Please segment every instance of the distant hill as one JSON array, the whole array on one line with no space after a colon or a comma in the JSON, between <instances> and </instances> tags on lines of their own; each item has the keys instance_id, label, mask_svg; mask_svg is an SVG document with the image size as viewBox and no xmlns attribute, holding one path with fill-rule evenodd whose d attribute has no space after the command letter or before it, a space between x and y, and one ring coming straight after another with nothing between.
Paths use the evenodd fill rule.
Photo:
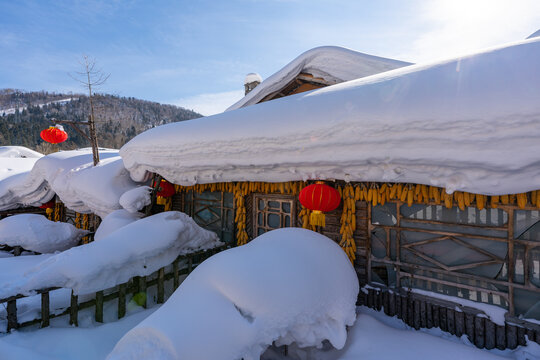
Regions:
<instances>
[{"instance_id":1,"label":"distant hill","mask_svg":"<svg viewBox=\"0 0 540 360\"><path fill-rule=\"evenodd\" d=\"M39 133L44 129L52 125L51 119L78 121L87 121L90 110L88 96L80 94L64 94L44 92L27 92L11 89L0 89L0 145L16 145L25 146L46 153L53 149L41 139ZM99 147L119 148L136 135L145 130L163 124L197 118L203 115L184 108L136 99L104 94L98 94L93 97ZM64 150L90 146L89 142L69 125L63 125L69 136L68 140L59 147ZM88 133L86 126L79 126L82 130Z\"/></svg>"}]
</instances>

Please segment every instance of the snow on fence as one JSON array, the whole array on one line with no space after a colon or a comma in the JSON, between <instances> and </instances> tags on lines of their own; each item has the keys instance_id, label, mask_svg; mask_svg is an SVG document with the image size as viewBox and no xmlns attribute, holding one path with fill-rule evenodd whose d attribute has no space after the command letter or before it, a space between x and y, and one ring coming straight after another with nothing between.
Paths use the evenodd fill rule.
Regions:
<instances>
[{"instance_id":1,"label":"snow on fence","mask_svg":"<svg viewBox=\"0 0 540 360\"><path fill-rule=\"evenodd\" d=\"M466 335L471 343L480 348L491 349L495 348L502 349L508 348L513 349L520 345L526 345L526 337L531 341L535 341L540 344L540 325L515 318L505 320L504 324L498 324L493 321L482 311L476 308L461 306L456 303L411 292L404 289L400 291L383 287L378 288L371 286L365 286L359 294L358 304L384 311L387 316L395 316L417 331L421 328L438 328L458 337Z\"/></svg>"},{"instance_id":2,"label":"snow on fence","mask_svg":"<svg viewBox=\"0 0 540 360\"><path fill-rule=\"evenodd\" d=\"M52 318L69 315L69 323L78 326L78 314L80 310L88 308L95 307L95 320L103 323L103 314L104 304L118 298L117 318L120 319L126 315L126 302L129 294L137 295L145 308L148 288L155 286L157 290L156 302L160 304L165 302L165 282L172 280L173 291L177 289L180 284L180 277L189 273L204 260L218 252L224 250L225 245L208 250L179 256L169 265L161 268L153 274L146 276L136 276L124 283L111 288L98 291L88 300L79 302L79 296L71 294L70 305L61 312L56 314L49 311L51 307L49 293L60 288L56 287L40 289L36 289L32 292L41 296L41 313L40 317L20 323L18 321L17 300L28 297L24 295L15 295L0 300L0 307L4 307L7 313L6 320L7 325L5 329L0 329L0 333L8 332L12 329L38 324L42 327L48 327ZM91 296L85 295L83 298L87 299Z\"/></svg>"}]
</instances>

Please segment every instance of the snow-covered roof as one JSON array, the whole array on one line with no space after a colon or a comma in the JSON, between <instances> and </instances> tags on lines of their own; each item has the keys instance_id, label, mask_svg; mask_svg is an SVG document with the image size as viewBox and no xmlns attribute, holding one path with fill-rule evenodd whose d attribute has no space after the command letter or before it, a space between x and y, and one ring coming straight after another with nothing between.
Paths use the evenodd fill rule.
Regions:
<instances>
[{"instance_id":1,"label":"snow-covered roof","mask_svg":"<svg viewBox=\"0 0 540 360\"><path fill-rule=\"evenodd\" d=\"M381 181L418 183L446 187L448 191L460 190L491 195L523 192L540 189L540 72L540 37L458 58L424 65L416 65L199 119L159 126L136 136L119 151L134 180L143 180L148 172L157 172L172 182L185 185L229 181L266 181L273 182L312 179L342 179L350 181Z\"/></svg>"},{"instance_id":2,"label":"snow-covered roof","mask_svg":"<svg viewBox=\"0 0 540 360\"><path fill-rule=\"evenodd\" d=\"M530 39L536 37L540 37L540 29L538 30L532 34L527 37L527 39Z\"/></svg>"},{"instance_id":3,"label":"snow-covered roof","mask_svg":"<svg viewBox=\"0 0 540 360\"><path fill-rule=\"evenodd\" d=\"M280 70L265 80L243 98L228 108L227 111L236 109L257 103L265 97L270 94L281 89L301 73L307 73L313 75L314 78L323 78L327 83L334 84L359 78L383 72L409 65L411 63L365 54L341 47L333 46L322 46L306 51Z\"/></svg>"},{"instance_id":4,"label":"snow-covered roof","mask_svg":"<svg viewBox=\"0 0 540 360\"><path fill-rule=\"evenodd\" d=\"M14 176L4 179L0 179L0 210L11 209L21 206L30 205L38 206L47 201L57 194L68 208L83 213L94 213L102 217L107 214L121 207L119 199L125 192L140 186L131 180L118 154L118 150L100 149L100 163L94 168L91 149L79 149L81 150L64 151L51 154L38 159L32 164L31 169ZM24 160L35 160L37 159L16 159L17 161Z\"/></svg>"},{"instance_id":5,"label":"snow-covered roof","mask_svg":"<svg viewBox=\"0 0 540 360\"><path fill-rule=\"evenodd\" d=\"M0 146L0 183L8 187L8 183L15 184L29 172L32 168L37 160L44 155L25 147L19 146ZM0 193L1 191L1 185L0 187Z\"/></svg>"}]
</instances>

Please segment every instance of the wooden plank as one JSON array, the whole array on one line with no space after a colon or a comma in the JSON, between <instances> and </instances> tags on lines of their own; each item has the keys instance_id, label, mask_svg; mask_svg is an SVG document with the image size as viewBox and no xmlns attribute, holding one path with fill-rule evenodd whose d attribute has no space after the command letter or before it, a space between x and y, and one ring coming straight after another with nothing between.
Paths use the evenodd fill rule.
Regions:
<instances>
[{"instance_id":1,"label":"wooden plank","mask_svg":"<svg viewBox=\"0 0 540 360\"><path fill-rule=\"evenodd\" d=\"M453 309L447 308L446 310L447 318L447 330L449 333L454 335L456 333L455 328L455 310Z\"/></svg>"},{"instance_id":2,"label":"wooden plank","mask_svg":"<svg viewBox=\"0 0 540 360\"><path fill-rule=\"evenodd\" d=\"M370 308L374 308L374 290L370 288L368 290L367 306Z\"/></svg>"},{"instance_id":3,"label":"wooden plank","mask_svg":"<svg viewBox=\"0 0 540 360\"><path fill-rule=\"evenodd\" d=\"M526 344L526 340L525 337L526 333L526 329L522 327L518 327L517 330L517 335L518 345L523 346L527 345Z\"/></svg>"},{"instance_id":4,"label":"wooden plank","mask_svg":"<svg viewBox=\"0 0 540 360\"><path fill-rule=\"evenodd\" d=\"M18 329L17 310L16 300L15 299L7 302L7 318L8 322L7 329L8 332L13 329Z\"/></svg>"},{"instance_id":5,"label":"wooden plank","mask_svg":"<svg viewBox=\"0 0 540 360\"><path fill-rule=\"evenodd\" d=\"M423 328L427 328L427 319L426 302L422 300L421 302L420 300L420 327Z\"/></svg>"},{"instance_id":6,"label":"wooden plank","mask_svg":"<svg viewBox=\"0 0 540 360\"><path fill-rule=\"evenodd\" d=\"M389 315L389 295L388 291L382 291L382 301L384 312L387 315Z\"/></svg>"},{"instance_id":7,"label":"wooden plank","mask_svg":"<svg viewBox=\"0 0 540 360\"><path fill-rule=\"evenodd\" d=\"M74 295L72 290L70 304L70 317L69 324L72 325L78 326L78 296Z\"/></svg>"},{"instance_id":8,"label":"wooden plank","mask_svg":"<svg viewBox=\"0 0 540 360\"><path fill-rule=\"evenodd\" d=\"M467 313L465 315L465 332L467 335L471 343L474 343L475 337L475 329L474 322L475 316L471 314Z\"/></svg>"},{"instance_id":9,"label":"wooden plank","mask_svg":"<svg viewBox=\"0 0 540 360\"><path fill-rule=\"evenodd\" d=\"M459 311L455 311L454 315L455 323L455 334L457 337L461 337L465 332L465 316L463 312Z\"/></svg>"},{"instance_id":10,"label":"wooden plank","mask_svg":"<svg viewBox=\"0 0 540 360\"><path fill-rule=\"evenodd\" d=\"M496 328L496 346L497 348L502 350L506 348L506 327L503 325L497 325Z\"/></svg>"},{"instance_id":11,"label":"wooden plank","mask_svg":"<svg viewBox=\"0 0 540 360\"><path fill-rule=\"evenodd\" d=\"M193 257L189 257L188 260L188 273L191 273L193 269Z\"/></svg>"},{"instance_id":12,"label":"wooden plank","mask_svg":"<svg viewBox=\"0 0 540 360\"><path fill-rule=\"evenodd\" d=\"M409 326L414 327L414 303L412 298L409 293L407 297L407 323Z\"/></svg>"},{"instance_id":13,"label":"wooden plank","mask_svg":"<svg viewBox=\"0 0 540 360\"><path fill-rule=\"evenodd\" d=\"M165 269L161 267L158 272L157 292L157 303L160 304L164 303L164 285Z\"/></svg>"},{"instance_id":14,"label":"wooden plank","mask_svg":"<svg viewBox=\"0 0 540 360\"><path fill-rule=\"evenodd\" d=\"M507 324L506 325L506 330L507 348L514 349L518 346L517 331L517 327L513 325Z\"/></svg>"},{"instance_id":15,"label":"wooden plank","mask_svg":"<svg viewBox=\"0 0 540 360\"><path fill-rule=\"evenodd\" d=\"M377 311L381 311L383 306L382 295L382 291L378 290L375 290L375 306L377 310Z\"/></svg>"},{"instance_id":16,"label":"wooden plank","mask_svg":"<svg viewBox=\"0 0 540 360\"><path fill-rule=\"evenodd\" d=\"M448 331L447 316L447 308L443 307L440 307L439 314L440 319L439 324L439 328L444 331Z\"/></svg>"},{"instance_id":17,"label":"wooden plank","mask_svg":"<svg viewBox=\"0 0 540 360\"><path fill-rule=\"evenodd\" d=\"M119 319L123 318L126 314L126 284L124 283L125 284L120 284L118 287L118 319Z\"/></svg>"},{"instance_id":18,"label":"wooden plank","mask_svg":"<svg viewBox=\"0 0 540 360\"><path fill-rule=\"evenodd\" d=\"M426 303L426 326L429 330L429 328L433 328L433 321L432 308L432 304L427 302Z\"/></svg>"},{"instance_id":19,"label":"wooden plank","mask_svg":"<svg viewBox=\"0 0 540 360\"><path fill-rule=\"evenodd\" d=\"M482 348L484 348L485 344L485 318L476 316L474 320L474 326L475 334L474 343L477 347Z\"/></svg>"},{"instance_id":20,"label":"wooden plank","mask_svg":"<svg viewBox=\"0 0 540 360\"><path fill-rule=\"evenodd\" d=\"M50 307L49 292L43 292L41 295L41 327L48 327L50 324Z\"/></svg>"},{"instance_id":21,"label":"wooden plank","mask_svg":"<svg viewBox=\"0 0 540 360\"><path fill-rule=\"evenodd\" d=\"M405 296L401 296L401 318L406 324L408 320L408 308L407 297Z\"/></svg>"},{"instance_id":22,"label":"wooden plank","mask_svg":"<svg viewBox=\"0 0 540 360\"><path fill-rule=\"evenodd\" d=\"M530 329L526 329L526 334L529 340L530 341L534 342L535 340L535 334L534 330Z\"/></svg>"},{"instance_id":23,"label":"wooden plank","mask_svg":"<svg viewBox=\"0 0 540 360\"><path fill-rule=\"evenodd\" d=\"M96 291L95 304L95 321L98 322L103 323L103 291L98 291L97 293Z\"/></svg>"},{"instance_id":24,"label":"wooden plank","mask_svg":"<svg viewBox=\"0 0 540 360\"><path fill-rule=\"evenodd\" d=\"M395 314L398 318L403 320L402 316L401 303L402 305L401 296L399 293L395 293Z\"/></svg>"},{"instance_id":25,"label":"wooden plank","mask_svg":"<svg viewBox=\"0 0 540 360\"><path fill-rule=\"evenodd\" d=\"M179 286L180 282L179 281L179 267L178 262L179 264L179 259L176 259L173 263L173 282L174 290L176 290Z\"/></svg>"},{"instance_id":26,"label":"wooden plank","mask_svg":"<svg viewBox=\"0 0 540 360\"><path fill-rule=\"evenodd\" d=\"M432 305L432 313L433 327L440 327L440 310L439 306L435 305Z\"/></svg>"},{"instance_id":27,"label":"wooden plank","mask_svg":"<svg viewBox=\"0 0 540 360\"><path fill-rule=\"evenodd\" d=\"M396 307L395 309L396 303L395 298L395 293L393 292L389 292L388 295L388 313L386 313L390 316L394 316L396 313Z\"/></svg>"},{"instance_id":28,"label":"wooden plank","mask_svg":"<svg viewBox=\"0 0 540 360\"><path fill-rule=\"evenodd\" d=\"M496 335L496 325L490 320L486 320L485 323L485 345L486 349L492 349L496 347L497 340Z\"/></svg>"},{"instance_id":29,"label":"wooden plank","mask_svg":"<svg viewBox=\"0 0 540 360\"><path fill-rule=\"evenodd\" d=\"M419 330L421 326L421 320L420 301L418 300L414 300L413 305L413 320L414 328L417 330Z\"/></svg>"}]
</instances>

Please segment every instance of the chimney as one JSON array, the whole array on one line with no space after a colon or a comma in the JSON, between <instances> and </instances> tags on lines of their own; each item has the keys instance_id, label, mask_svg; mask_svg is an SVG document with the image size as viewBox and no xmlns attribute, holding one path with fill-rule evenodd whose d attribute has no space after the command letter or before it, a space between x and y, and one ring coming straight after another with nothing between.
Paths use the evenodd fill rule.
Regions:
<instances>
[{"instance_id":1,"label":"chimney","mask_svg":"<svg viewBox=\"0 0 540 360\"><path fill-rule=\"evenodd\" d=\"M245 91L245 95L246 95L263 81L260 75L256 73L250 73L246 75L244 82Z\"/></svg>"}]
</instances>

